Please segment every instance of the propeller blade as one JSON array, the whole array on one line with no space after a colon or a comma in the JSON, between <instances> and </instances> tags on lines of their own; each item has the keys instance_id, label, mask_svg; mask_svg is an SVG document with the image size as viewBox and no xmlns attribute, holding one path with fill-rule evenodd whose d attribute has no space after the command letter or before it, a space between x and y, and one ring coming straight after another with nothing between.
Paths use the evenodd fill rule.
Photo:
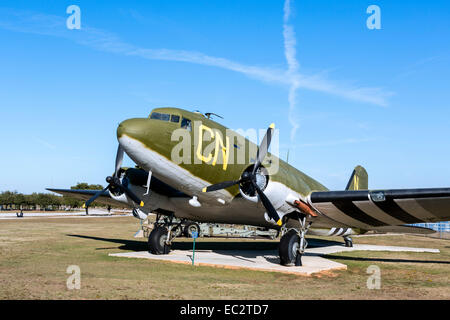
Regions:
<instances>
[{"instance_id":1,"label":"propeller blade","mask_svg":"<svg viewBox=\"0 0 450 320\"><path fill-rule=\"evenodd\" d=\"M120 144L119 144L116 156L115 168L114 177L117 177L122 164L123 159L124 151Z\"/></svg>"},{"instance_id":2,"label":"propeller blade","mask_svg":"<svg viewBox=\"0 0 450 320\"><path fill-rule=\"evenodd\" d=\"M121 184L116 185L130 198L136 203L140 205L142 207L144 206L144 202L138 197L129 189Z\"/></svg>"},{"instance_id":3,"label":"propeller blade","mask_svg":"<svg viewBox=\"0 0 450 320\"><path fill-rule=\"evenodd\" d=\"M272 123L267 130L267 131L258 149L255 163L252 174L254 175L258 169L261 165L263 161L266 156L271 143L271 140L274 128L275 128L275 124Z\"/></svg>"},{"instance_id":4,"label":"propeller blade","mask_svg":"<svg viewBox=\"0 0 450 320\"><path fill-rule=\"evenodd\" d=\"M263 205L266 209L268 214L277 224L277 225L281 226L282 224L281 220L277 212L273 206L270 201L264 193L259 187L253 179L251 180L252 184L256 190Z\"/></svg>"},{"instance_id":5,"label":"propeller blade","mask_svg":"<svg viewBox=\"0 0 450 320\"><path fill-rule=\"evenodd\" d=\"M110 185L107 186L107 187L102 190L98 192L92 197L87 201L84 203L82 207L84 208L89 207L92 202L93 202L101 195L107 190L109 189Z\"/></svg>"},{"instance_id":6,"label":"propeller blade","mask_svg":"<svg viewBox=\"0 0 450 320\"><path fill-rule=\"evenodd\" d=\"M234 181L227 181L219 183L203 188L202 192L210 192L228 188L241 182L241 180L236 180Z\"/></svg>"}]
</instances>

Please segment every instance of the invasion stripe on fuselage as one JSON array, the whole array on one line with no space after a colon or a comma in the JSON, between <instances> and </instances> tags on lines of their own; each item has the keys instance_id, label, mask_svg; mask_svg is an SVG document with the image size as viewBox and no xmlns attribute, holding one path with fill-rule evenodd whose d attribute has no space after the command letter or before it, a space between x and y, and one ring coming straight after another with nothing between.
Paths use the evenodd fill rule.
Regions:
<instances>
[{"instance_id":1,"label":"invasion stripe on fuselage","mask_svg":"<svg viewBox=\"0 0 450 320\"><path fill-rule=\"evenodd\" d=\"M340 231L341 233L343 229L341 228L336 228L336 229L332 234L332 236L336 236L339 235Z\"/></svg>"}]
</instances>

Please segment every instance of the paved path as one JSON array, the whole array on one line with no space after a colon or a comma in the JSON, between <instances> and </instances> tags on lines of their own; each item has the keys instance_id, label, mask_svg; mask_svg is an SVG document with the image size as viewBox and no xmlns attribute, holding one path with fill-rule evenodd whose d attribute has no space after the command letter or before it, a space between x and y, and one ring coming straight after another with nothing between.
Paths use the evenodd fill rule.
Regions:
<instances>
[{"instance_id":1,"label":"paved path","mask_svg":"<svg viewBox=\"0 0 450 320\"><path fill-rule=\"evenodd\" d=\"M85 211L74 212L74 211L55 212L51 211L45 212L34 213L23 211L23 218L18 218L16 214L18 211L14 211L6 213L0 213L0 219L21 219L33 217L42 217L47 218L54 217L89 217L108 216L113 216L106 210L89 209L89 216L86 215ZM116 212L116 216L122 216L122 212ZM123 215L132 215L125 212L124 211Z\"/></svg>"}]
</instances>

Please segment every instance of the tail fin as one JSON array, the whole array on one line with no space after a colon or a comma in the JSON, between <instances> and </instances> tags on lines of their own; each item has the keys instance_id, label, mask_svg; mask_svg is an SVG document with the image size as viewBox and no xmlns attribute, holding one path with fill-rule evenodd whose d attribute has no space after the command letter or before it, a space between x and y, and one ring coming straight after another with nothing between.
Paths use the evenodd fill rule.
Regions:
<instances>
[{"instance_id":1,"label":"tail fin","mask_svg":"<svg viewBox=\"0 0 450 320\"><path fill-rule=\"evenodd\" d=\"M366 170L361 166L356 166L352 174L346 187L346 190L368 190L368 175Z\"/></svg>"}]
</instances>

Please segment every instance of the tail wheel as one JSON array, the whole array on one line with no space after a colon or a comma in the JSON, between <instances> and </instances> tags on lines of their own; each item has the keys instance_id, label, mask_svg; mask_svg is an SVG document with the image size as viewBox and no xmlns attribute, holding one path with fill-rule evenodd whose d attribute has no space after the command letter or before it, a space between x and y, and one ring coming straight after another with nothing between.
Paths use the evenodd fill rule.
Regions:
<instances>
[{"instance_id":1,"label":"tail wheel","mask_svg":"<svg viewBox=\"0 0 450 320\"><path fill-rule=\"evenodd\" d=\"M299 242L300 238L296 230L289 230L281 239L279 245L279 251L280 261L281 265L290 265L294 264L298 254L298 250Z\"/></svg>"},{"instance_id":2,"label":"tail wheel","mask_svg":"<svg viewBox=\"0 0 450 320\"><path fill-rule=\"evenodd\" d=\"M352 239L348 237L344 237L345 245L345 247L353 247L353 243Z\"/></svg>"},{"instance_id":3,"label":"tail wheel","mask_svg":"<svg viewBox=\"0 0 450 320\"><path fill-rule=\"evenodd\" d=\"M153 229L149 236L148 241L148 245L149 251L150 253L159 255L160 254L168 254L170 251L170 246L165 243L168 237L168 230L164 227L162 227L158 226Z\"/></svg>"},{"instance_id":4,"label":"tail wheel","mask_svg":"<svg viewBox=\"0 0 450 320\"><path fill-rule=\"evenodd\" d=\"M193 232L197 232L198 236L200 236L200 226L196 223L190 223L186 225L184 229L184 235L189 238L191 238Z\"/></svg>"}]
</instances>

